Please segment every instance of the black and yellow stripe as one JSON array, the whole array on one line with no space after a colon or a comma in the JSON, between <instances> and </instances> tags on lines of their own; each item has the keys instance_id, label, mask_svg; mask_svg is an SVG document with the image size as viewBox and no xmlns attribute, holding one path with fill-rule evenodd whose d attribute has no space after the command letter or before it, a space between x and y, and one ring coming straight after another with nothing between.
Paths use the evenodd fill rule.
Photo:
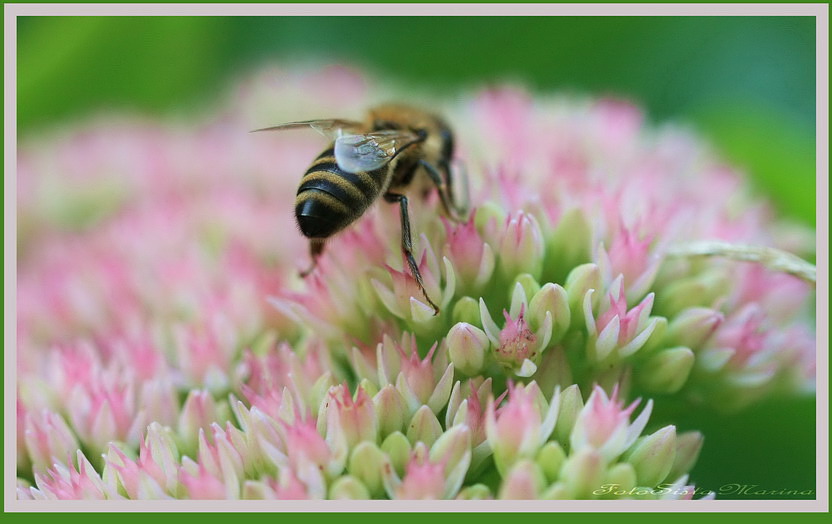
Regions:
<instances>
[{"instance_id":1,"label":"black and yellow stripe","mask_svg":"<svg viewBox=\"0 0 832 524\"><path fill-rule=\"evenodd\" d=\"M334 157L334 149L331 147L319 155L303 176L296 196L296 217L304 235L311 238L326 238L346 227L361 215L378 197L383 189L390 170L389 166L370 172L347 173L339 168Z\"/></svg>"}]
</instances>

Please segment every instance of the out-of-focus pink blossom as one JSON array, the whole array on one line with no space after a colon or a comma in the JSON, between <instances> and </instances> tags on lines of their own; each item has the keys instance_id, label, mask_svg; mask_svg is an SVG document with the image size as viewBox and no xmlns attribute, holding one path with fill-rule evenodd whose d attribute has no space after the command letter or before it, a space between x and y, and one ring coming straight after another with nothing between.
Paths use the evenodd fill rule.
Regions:
<instances>
[{"instance_id":1,"label":"out-of-focus pink blossom","mask_svg":"<svg viewBox=\"0 0 832 524\"><path fill-rule=\"evenodd\" d=\"M472 216L458 224L444 216L435 191L411 194L411 239L430 302L416 284L402 253L399 208L380 202L328 243L314 273L302 280L297 271L309 265L308 241L297 229L292 212L299 179L327 143L313 132L247 133L276 123L331 117L362 120L364 109L383 94L361 72L336 65L307 71L270 67L242 80L221 107L200 119L155 121L107 115L21 142L17 162L17 374L18 498L25 499L109 498L302 499L373 497L408 498L616 498L624 495L594 493L605 480L636 486L672 483L664 498L690 498L687 475L699 455L703 437L667 426L641 438L653 401L631 422L636 405L628 393L638 387L693 410L703 403L736 410L768 395L812 392L816 364L811 285L761 265L724 258L673 256L674 248L702 241L723 241L813 253L813 233L779 223L769 205L752 194L739 171L727 165L694 135L678 126L656 126L632 103L611 97L537 96L520 87L494 86L441 109L455 131L456 167L465 163L471 184Z\"/></svg>"}]
</instances>

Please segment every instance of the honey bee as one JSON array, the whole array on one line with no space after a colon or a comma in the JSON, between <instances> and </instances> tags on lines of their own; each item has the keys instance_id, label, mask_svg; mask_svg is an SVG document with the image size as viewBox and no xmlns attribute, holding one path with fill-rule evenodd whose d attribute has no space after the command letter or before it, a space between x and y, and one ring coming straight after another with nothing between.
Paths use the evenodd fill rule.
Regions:
<instances>
[{"instance_id":1,"label":"honey bee","mask_svg":"<svg viewBox=\"0 0 832 524\"><path fill-rule=\"evenodd\" d=\"M467 193L461 204L455 197L451 165L454 151L453 134L448 125L436 115L409 106L389 104L370 109L365 122L337 119L314 120L288 123L256 130L265 131L312 128L333 141L313 162L301 179L295 202L295 215L302 234L310 239L311 266L300 274L304 277L312 272L324 250L325 241L354 222L380 197L390 204L399 203L401 223L401 247L412 275L436 315L440 309L428 295L412 251L411 227L408 209L408 198L404 193L419 178L437 189L444 213L454 221L463 221L467 211Z\"/></svg>"}]
</instances>

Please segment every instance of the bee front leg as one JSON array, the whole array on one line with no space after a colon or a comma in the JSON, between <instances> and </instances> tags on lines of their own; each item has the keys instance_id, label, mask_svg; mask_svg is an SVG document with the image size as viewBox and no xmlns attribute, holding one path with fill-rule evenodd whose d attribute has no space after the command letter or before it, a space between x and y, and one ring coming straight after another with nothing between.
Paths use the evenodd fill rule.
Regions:
<instances>
[{"instance_id":1,"label":"bee front leg","mask_svg":"<svg viewBox=\"0 0 832 524\"><path fill-rule=\"evenodd\" d=\"M422 159L418 162L425 170L437 188L443 207L447 215L457 222L461 222L465 220L468 210L467 204L459 204L454 197L451 187L452 179L450 168L446 166L447 178L443 176L441 172L432 164ZM467 193L467 184L465 184L466 188Z\"/></svg>"},{"instance_id":2,"label":"bee front leg","mask_svg":"<svg viewBox=\"0 0 832 524\"><path fill-rule=\"evenodd\" d=\"M301 278L305 278L314 271L317 266L318 259L323 253L325 240L321 239L313 238L310 241L310 256L312 260L310 267L300 272Z\"/></svg>"},{"instance_id":3,"label":"bee front leg","mask_svg":"<svg viewBox=\"0 0 832 524\"><path fill-rule=\"evenodd\" d=\"M438 315L440 311L439 307L431 300L424 286L423 280L412 252L412 245L408 207L408 200L406 196L394 193L387 193L383 196L388 203L399 203L400 207L401 224L402 232L401 246L411 272L429 305L434 308L434 315Z\"/></svg>"}]
</instances>

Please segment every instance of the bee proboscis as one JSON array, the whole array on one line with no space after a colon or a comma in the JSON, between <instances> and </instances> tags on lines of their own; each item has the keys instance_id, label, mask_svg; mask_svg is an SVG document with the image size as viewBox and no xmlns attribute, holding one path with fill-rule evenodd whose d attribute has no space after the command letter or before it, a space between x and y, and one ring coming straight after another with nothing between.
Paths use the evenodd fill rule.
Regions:
<instances>
[{"instance_id":1,"label":"bee proboscis","mask_svg":"<svg viewBox=\"0 0 832 524\"><path fill-rule=\"evenodd\" d=\"M354 222L381 196L389 203L399 203L401 222L401 247L409 268L423 295L438 315L439 307L428 295L412 251L412 239L407 196L403 193L418 179L427 180L438 192L444 212L455 221L463 220L467 212L467 193L463 203L458 202L453 189L454 177L451 167L454 150L453 134L447 124L438 116L409 106L389 104L370 109L365 122L339 119L326 119L292 122L256 130L264 131L311 128L331 139L332 143L315 159L302 178L296 197L295 215L302 234L310 239L311 266L300 274L304 277L313 271L324 249L325 241Z\"/></svg>"}]
</instances>

